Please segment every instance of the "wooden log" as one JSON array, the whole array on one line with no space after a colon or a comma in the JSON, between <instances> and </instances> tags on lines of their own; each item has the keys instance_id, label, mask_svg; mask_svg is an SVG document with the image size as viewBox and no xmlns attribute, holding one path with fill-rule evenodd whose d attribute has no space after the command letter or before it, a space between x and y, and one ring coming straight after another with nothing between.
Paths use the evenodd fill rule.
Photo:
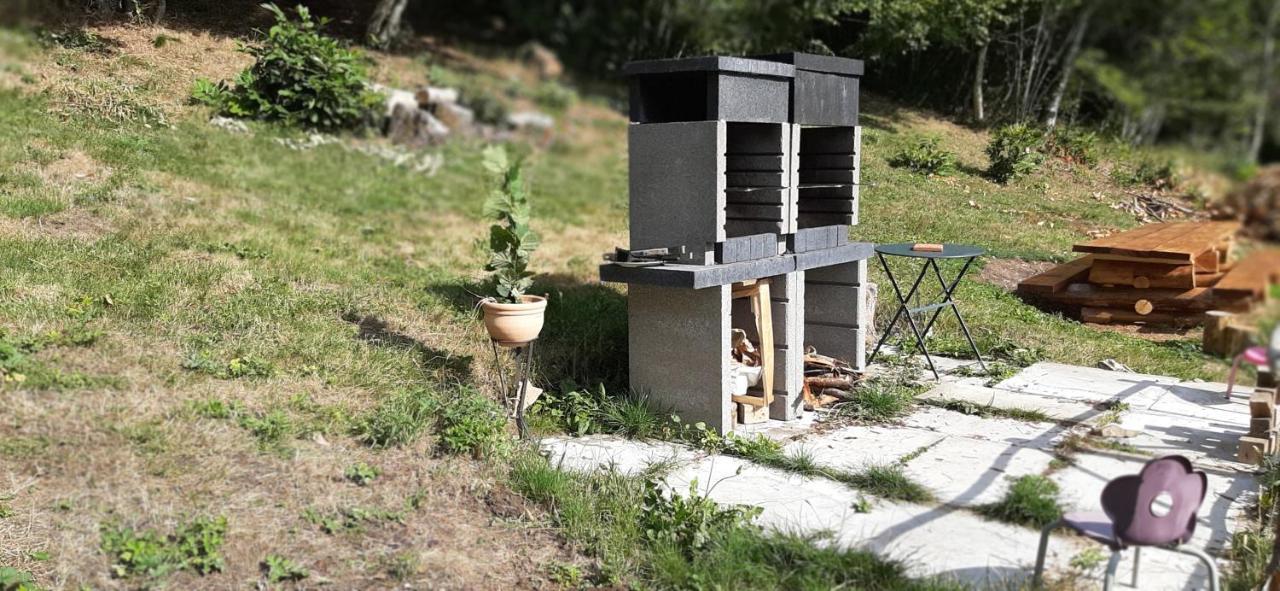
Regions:
<instances>
[{"instance_id":1,"label":"wooden log","mask_svg":"<svg viewBox=\"0 0 1280 591\"><path fill-rule=\"evenodd\" d=\"M1255 390L1251 395L1249 401L1250 412L1251 418L1265 418L1270 419L1274 417L1275 407L1274 392L1267 390Z\"/></svg>"},{"instance_id":2,"label":"wooden log","mask_svg":"<svg viewBox=\"0 0 1280 591\"><path fill-rule=\"evenodd\" d=\"M764 398L762 397L746 395L733 395L730 399L734 402L743 405L762 408L767 406Z\"/></svg>"},{"instance_id":3,"label":"wooden log","mask_svg":"<svg viewBox=\"0 0 1280 591\"><path fill-rule=\"evenodd\" d=\"M1095 260L1090 270L1089 281L1096 284L1109 284L1130 286L1141 289L1154 288L1190 289L1196 287L1196 266L1188 264L1164 264L1140 263L1105 260Z\"/></svg>"},{"instance_id":4,"label":"wooden log","mask_svg":"<svg viewBox=\"0 0 1280 591\"><path fill-rule=\"evenodd\" d=\"M811 388L819 390L829 388L833 388L845 390L849 390L853 388L853 382L851 379L841 378L815 377L804 378Z\"/></svg>"},{"instance_id":5,"label":"wooden log","mask_svg":"<svg viewBox=\"0 0 1280 591\"><path fill-rule=\"evenodd\" d=\"M1258 368L1257 375L1256 388L1274 390L1277 388L1277 376L1271 371L1270 367L1264 366Z\"/></svg>"},{"instance_id":6,"label":"wooden log","mask_svg":"<svg viewBox=\"0 0 1280 591\"><path fill-rule=\"evenodd\" d=\"M1243 352L1247 347L1251 346L1258 341L1258 330L1253 327L1248 327L1232 324L1227 327L1225 340L1226 344L1225 353L1225 357L1233 358Z\"/></svg>"},{"instance_id":7,"label":"wooden log","mask_svg":"<svg viewBox=\"0 0 1280 591\"><path fill-rule=\"evenodd\" d=\"M1083 307L1081 311L1081 321L1095 324L1132 323L1142 323L1150 325L1183 326L1193 326L1201 323L1202 317L1199 313L1159 313L1155 312L1145 315L1139 314L1133 310L1121 308L1105 308Z\"/></svg>"},{"instance_id":8,"label":"wooden log","mask_svg":"<svg viewBox=\"0 0 1280 591\"><path fill-rule=\"evenodd\" d=\"M1257 417L1251 419L1249 435L1257 437L1267 437L1270 432L1274 429L1274 420L1270 417Z\"/></svg>"},{"instance_id":9,"label":"wooden log","mask_svg":"<svg viewBox=\"0 0 1280 591\"><path fill-rule=\"evenodd\" d=\"M1252 464L1259 464L1264 459L1268 452L1269 443L1269 439L1249 436L1242 436L1239 441L1238 460L1243 463Z\"/></svg>"},{"instance_id":10,"label":"wooden log","mask_svg":"<svg viewBox=\"0 0 1280 591\"><path fill-rule=\"evenodd\" d=\"M1075 283L1056 293L1037 294L1038 299L1059 304L1103 308L1131 308L1140 300L1146 300L1154 304L1162 312L1185 311L1194 311L1201 312L1217 309L1232 309L1216 300L1212 289L1200 288L1187 290L1167 289L1151 289L1143 290L1123 287L1107 288L1085 283Z\"/></svg>"},{"instance_id":11,"label":"wooden log","mask_svg":"<svg viewBox=\"0 0 1280 591\"><path fill-rule=\"evenodd\" d=\"M1202 341L1202 349L1207 354L1221 357L1226 356L1226 330L1232 323L1235 317L1234 313L1218 310L1205 312L1204 319L1204 331Z\"/></svg>"},{"instance_id":12,"label":"wooden log","mask_svg":"<svg viewBox=\"0 0 1280 591\"><path fill-rule=\"evenodd\" d=\"M737 404L738 421L742 424L757 424L767 422L769 418L769 410L767 406L755 406L747 404Z\"/></svg>"},{"instance_id":13,"label":"wooden log","mask_svg":"<svg viewBox=\"0 0 1280 591\"><path fill-rule=\"evenodd\" d=\"M1145 299L1141 299L1134 303L1134 311L1143 316L1151 314L1155 308L1151 301Z\"/></svg>"}]
</instances>

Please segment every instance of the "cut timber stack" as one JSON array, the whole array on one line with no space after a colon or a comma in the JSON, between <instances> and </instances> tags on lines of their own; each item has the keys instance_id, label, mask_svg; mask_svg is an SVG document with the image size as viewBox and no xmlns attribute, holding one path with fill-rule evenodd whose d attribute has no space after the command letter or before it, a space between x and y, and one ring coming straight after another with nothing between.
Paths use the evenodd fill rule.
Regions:
<instances>
[{"instance_id":1,"label":"cut timber stack","mask_svg":"<svg viewBox=\"0 0 1280 591\"><path fill-rule=\"evenodd\" d=\"M1276 412L1276 389L1256 388L1249 400L1251 418L1249 434L1240 438L1238 452L1238 460L1244 463L1259 464L1267 456L1277 453Z\"/></svg>"},{"instance_id":2,"label":"cut timber stack","mask_svg":"<svg viewBox=\"0 0 1280 591\"><path fill-rule=\"evenodd\" d=\"M1217 310L1245 312L1268 296L1268 283L1280 280L1280 251L1257 251L1238 263L1230 262L1240 224L1233 222L1189 222L1153 224L1072 247L1083 257L1024 280L1017 288L1020 295L1039 304L1068 312L1087 322L1195 325L1201 323L1206 312Z\"/></svg>"}]
</instances>

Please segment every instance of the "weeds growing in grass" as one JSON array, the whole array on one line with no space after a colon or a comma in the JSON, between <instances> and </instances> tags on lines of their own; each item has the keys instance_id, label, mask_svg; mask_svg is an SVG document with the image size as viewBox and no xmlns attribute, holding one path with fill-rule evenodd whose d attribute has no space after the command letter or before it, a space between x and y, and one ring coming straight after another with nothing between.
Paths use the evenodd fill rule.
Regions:
<instances>
[{"instance_id":1,"label":"weeds growing in grass","mask_svg":"<svg viewBox=\"0 0 1280 591\"><path fill-rule=\"evenodd\" d=\"M1041 528L1062 517L1062 509L1058 503L1059 486L1044 475L1026 475L1012 480L1012 484L1001 501L978 508L978 512L990 518L1021 525L1037 528Z\"/></svg>"},{"instance_id":2,"label":"weeds growing in grass","mask_svg":"<svg viewBox=\"0 0 1280 591\"><path fill-rule=\"evenodd\" d=\"M373 447L382 448L409 444L434 423L436 411L441 407L435 394L427 390L415 388L391 392L377 407L356 419L352 430L356 438Z\"/></svg>"},{"instance_id":3,"label":"weeds growing in grass","mask_svg":"<svg viewBox=\"0 0 1280 591\"><path fill-rule=\"evenodd\" d=\"M847 484L865 492L882 498L921 503L933 500L932 492L908 477L899 463L869 466L857 472L844 475L839 479Z\"/></svg>"},{"instance_id":4,"label":"weeds growing in grass","mask_svg":"<svg viewBox=\"0 0 1280 591\"><path fill-rule=\"evenodd\" d=\"M33 575L29 572L16 569L16 568L6 566L0 568L0 591L42 591L42 588L37 585Z\"/></svg>"},{"instance_id":5,"label":"weeds growing in grass","mask_svg":"<svg viewBox=\"0 0 1280 591\"><path fill-rule=\"evenodd\" d=\"M739 516L708 517L709 511L697 509L676 510L677 505L696 502L686 495L680 503L656 500L653 483L612 473L581 475L561 472L534 454L516 457L509 478L514 489L548 508L553 522L601 564L599 576L593 577L589 584L662 588L818 589L845 588L897 591L916 590L957 590L963 587L940 580L911 580L901 564L881 559L868 552L844 550L823 537L767 532ZM659 516L653 524L663 533L651 537L643 523L646 497ZM724 523L721 527L698 527L707 520ZM690 525L680 523L683 514L695 515Z\"/></svg>"},{"instance_id":6,"label":"weeds growing in grass","mask_svg":"<svg viewBox=\"0 0 1280 591\"><path fill-rule=\"evenodd\" d=\"M387 523L403 523L405 512L373 507L363 507L355 506L329 511L324 511L313 508L304 509L302 516L305 521L320 528L326 534L334 534L361 530L366 524Z\"/></svg>"},{"instance_id":7,"label":"weeds growing in grass","mask_svg":"<svg viewBox=\"0 0 1280 591\"><path fill-rule=\"evenodd\" d=\"M980 416L985 418L998 417L1031 422L1053 422L1050 418L1042 412L1034 409L1004 408L980 404L964 400L952 399L939 400L935 399L925 401L926 404L947 410L973 416Z\"/></svg>"},{"instance_id":8,"label":"weeds growing in grass","mask_svg":"<svg viewBox=\"0 0 1280 591\"><path fill-rule=\"evenodd\" d=\"M834 409L836 418L849 419L861 422L882 423L894 420L908 414L914 403L914 398L926 389L920 382L918 376L919 366L908 358L889 359L878 374L858 385L853 394L853 400L836 405Z\"/></svg>"},{"instance_id":9,"label":"weeds growing in grass","mask_svg":"<svg viewBox=\"0 0 1280 591\"><path fill-rule=\"evenodd\" d=\"M501 407L487 398L473 391L463 389L454 399L444 404L441 414L439 440L443 450L450 453L467 454L482 456L503 453L509 446L510 441L506 434L507 419L505 413Z\"/></svg>"},{"instance_id":10,"label":"weeds growing in grass","mask_svg":"<svg viewBox=\"0 0 1280 591\"><path fill-rule=\"evenodd\" d=\"M1040 129L1024 124L1013 124L996 129L991 135L991 139L986 149L991 162L987 173L995 182L1006 183L1017 178L1034 172L1044 160L1043 146L1044 137Z\"/></svg>"},{"instance_id":11,"label":"weeds growing in grass","mask_svg":"<svg viewBox=\"0 0 1280 591\"><path fill-rule=\"evenodd\" d=\"M117 525L102 526L100 548L113 559L113 574L123 578L138 576L157 577L181 570L191 570L202 575L223 570L224 559L220 552L227 529L226 517L198 518L179 526L173 535L163 536L152 530L140 531Z\"/></svg>"},{"instance_id":12,"label":"weeds growing in grass","mask_svg":"<svg viewBox=\"0 0 1280 591\"><path fill-rule=\"evenodd\" d=\"M687 556L704 549L718 532L729 529L751 527L751 521L763 511L759 507L743 506L722 506L699 493L696 478L689 483L688 495L666 494L655 481L646 481L641 525L646 541L653 544L674 546Z\"/></svg>"},{"instance_id":13,"label":"weeds growing in grass","mask_svg":"<svg viewBox=\"0 0 1280 591\"><path fill-rule=\"evenodd\" d=\"M358 462L350 466L345 470L344 475L346 479L360 486L366 486L378 477L381 472L377 467L369 465L363 462Z\"/></svg>"},{"instance_id":14,"label":"weeds growing in grass","mask_svg":"<svg viewBox=\"0 0 1280 591\"><path fill-rule=\"evenodd\" d=\"M269 554L262 561L261 568L268 581L274 584L289 581L299 581L309 577L309 572L305 568L291 560L279 554Z\"/></svg>"}]
</instances>

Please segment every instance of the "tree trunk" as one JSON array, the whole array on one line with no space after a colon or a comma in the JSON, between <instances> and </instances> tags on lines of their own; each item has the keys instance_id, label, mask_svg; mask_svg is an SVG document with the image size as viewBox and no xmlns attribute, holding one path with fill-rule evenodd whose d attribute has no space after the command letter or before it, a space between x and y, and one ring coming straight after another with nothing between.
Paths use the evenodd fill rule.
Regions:
<instances>
[{"instance_id":1,"label":"tree trunk","mask_svg":"<svg viewBox=\"0 0 1280 591\"><path fill-rule=\"evenodd\" d=\"M978 52L972 91L973 105L974 113L976 121L981 122L985 120L984 95L984 82L986 62L989 43L984 43L980 48Z\"/></svg>"},{"instance_id":2,"label":"tree trunk","mask_svg":"<svg viewBox=\"0 0 1280 591\"><path fill-rule=\"evenodd\" d=\"M1070 79L1075 67L1075 63L1081 51L1083 41L1095 4L1089 4L1083 8L1071 33L1068 49L1062 61L1061 72L1057 87L1052 97L1046 113L1045 124L1046 129L1052 130L1056 125L1063 99L1069 85Z\"/></svg>"},{"instance_id":3,"label":"tree trunk","mask_svg":"<svg viewBox=\"0 0 1280 591\"><path fill-rule=\"evenodd\" d=\"M1278 18L1280 18L1280 0L1273 0L1264 29L1263 40L1262 70L1260 78L1258 103L1255 110L1252 135L1249 147L1249 156L1252 162L1258 162L1262 146L1266 133L1266 121L1271 97L1274 62L1274 34Z\"/></svg>"},{"instance_id":4,"label":"tree trunk","mask_svg":"<svg viewBox=\"0 0 1280 591\"><path fill-rule=\"evenodd\" d=\"M154 13L151 21L156 24L160 24L163 20L166 14L167 8L167 4L166 0L156 0Z\"/></svg>"},{"instance_id":5,"label":"tree trunk","mask_svg":"<svg viewBox=\"0 0 1280 591\"><path fill-rule=\"evenodd\" d=\"M409 0L379 0L371 17L368 28L368 36L370 44L377 47L388 47L399 36L401 31L403 14Z\"/></svg>"}]
</instances>

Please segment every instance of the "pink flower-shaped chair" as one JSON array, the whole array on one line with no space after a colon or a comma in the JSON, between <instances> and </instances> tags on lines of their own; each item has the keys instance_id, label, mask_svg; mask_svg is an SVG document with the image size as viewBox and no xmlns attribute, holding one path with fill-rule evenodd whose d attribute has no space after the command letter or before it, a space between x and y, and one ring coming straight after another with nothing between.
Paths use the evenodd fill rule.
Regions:
<instances>
[{"instance_id":1,"label":"pink flower-shaped chair","mask_svg":"<svg viewBox=\"0 0 1280 591\"><path fill-rule=\"evenodd\" d=\"M1032 586L1038 588L1041 584L1050 532L1060 527L1068 527L1083 536L1108 546L1112 551L1104 579L1104 591L1111 590L1124 549L1134 549L1133 587L1137 587L1141 547L1152 546L1195 556L1205 564L1209 571L1209 591L1219 591L1219 580L1217 567L1213 559L1201 550L1188 545L1196 526L1196 515L1205 495L1208 483L1205 473L1194 469L1190 461L1183 456L1171 455L1148 461L1138 475L1126 475L1110 481L1101 492L1102 512L1078 512L1068 513L1042 530Z\"/></svg>"}]
</instances>

